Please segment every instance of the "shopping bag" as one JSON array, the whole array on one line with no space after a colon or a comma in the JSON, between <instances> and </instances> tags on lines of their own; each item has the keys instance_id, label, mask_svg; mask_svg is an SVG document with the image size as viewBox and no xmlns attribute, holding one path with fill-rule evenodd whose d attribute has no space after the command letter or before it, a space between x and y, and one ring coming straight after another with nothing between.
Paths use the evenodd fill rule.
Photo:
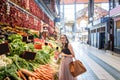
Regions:
<instances>
[{"instance_id":1,"label":"shopping bag","mask_svg":"<svg viewBox=\"0 0 120 80\"><path fill-rule=\"evenodd\" d=\"M73 77L77 77L79 75L87 71L85 67L81 61L80 60L76 60L76 58L74 62L73 60L69 65L69 69L71 73L73 76Z\"/></svg>"}]
</instances>

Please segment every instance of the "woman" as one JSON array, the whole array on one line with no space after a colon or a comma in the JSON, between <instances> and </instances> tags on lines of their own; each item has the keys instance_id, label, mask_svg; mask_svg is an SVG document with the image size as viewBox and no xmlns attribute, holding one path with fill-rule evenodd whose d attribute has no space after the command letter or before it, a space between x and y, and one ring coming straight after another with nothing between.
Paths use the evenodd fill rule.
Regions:
<instances>
[{"instance_id":1,"label":"woman","mask_svg":"<svg viewBox=\"0 0 120 80\"><path fill-rule=\"evenodd\" d=\"M66 35L61 35L60 39L62 43L62 47L61 54L62 57L60 65L59 76L59 80L76 80L76 78L74 78L71 74L69 70L69 63L72 62L72 58L74 57L74 52L72 48L71 43L70 45Z\"/></svg>"}]
</instances>

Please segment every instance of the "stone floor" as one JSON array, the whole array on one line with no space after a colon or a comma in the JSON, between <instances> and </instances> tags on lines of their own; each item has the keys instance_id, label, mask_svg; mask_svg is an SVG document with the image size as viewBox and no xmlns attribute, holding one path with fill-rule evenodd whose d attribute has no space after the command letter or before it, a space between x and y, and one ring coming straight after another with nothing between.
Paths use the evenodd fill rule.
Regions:
<instances>
[{"instance_id":1,"label":"stone floor","mask_svg":"<svg viewBox=\"0 0 120 80\"><path fill-rule=\"evenodd\" d=\"M87 69L87 72L82 74L83 75L79 75L77 78L77 80L120 80L120 57L118 56L113 55L109 54L107 54L105 50L100 50L91 46L84 44L82 44L78 42L73 42L72 44L74 52L75 52L75 57L83 62L83 63Z\"/></svg>"}]
</instances>

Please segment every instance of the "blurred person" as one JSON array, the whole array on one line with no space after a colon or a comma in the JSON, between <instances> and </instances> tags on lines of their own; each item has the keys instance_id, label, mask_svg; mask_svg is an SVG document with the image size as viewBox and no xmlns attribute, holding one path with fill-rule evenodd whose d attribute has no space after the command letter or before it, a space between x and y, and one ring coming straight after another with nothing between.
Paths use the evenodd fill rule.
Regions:
<instances>
[{"instance_id":1,"label":"blurred person","mask_svg":"<svg viewBox=\"0 0 120 80\"><path fill-rule=\"evenodd\" d=\"M59 73L59 80L77 80L75 77L74 78L70 72L69 67L69 63L73 61L73 59L71 58L75 57L75 55L72 47L68 40L67 36L65 35L61 35L60 38L62 45L61 55L62 57L60 64Z\"/></svg>"}]
</instances>

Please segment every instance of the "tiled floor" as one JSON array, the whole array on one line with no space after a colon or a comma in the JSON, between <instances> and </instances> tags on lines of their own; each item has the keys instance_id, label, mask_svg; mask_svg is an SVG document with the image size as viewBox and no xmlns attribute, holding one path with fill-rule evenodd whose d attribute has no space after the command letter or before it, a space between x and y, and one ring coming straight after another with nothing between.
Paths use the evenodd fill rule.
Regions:
<instances>
[{"instance_id":1,"label":"tiled floor","mask_svg":"<svg viewBox=\"0 0 120 80\"><path fill-rule=\"evenodd\" d=\"M92 47L84 44L80 44L79 42L74 42L73 44L72 42L73 50L74 48L76 58L82 61L86 68L87 68L87 72L83 74L78 76L77 79L80 80L120 80L120 57L109 54L106 54L106 51L97 49L97 48Z\"/></svg>"}]
</instances>

